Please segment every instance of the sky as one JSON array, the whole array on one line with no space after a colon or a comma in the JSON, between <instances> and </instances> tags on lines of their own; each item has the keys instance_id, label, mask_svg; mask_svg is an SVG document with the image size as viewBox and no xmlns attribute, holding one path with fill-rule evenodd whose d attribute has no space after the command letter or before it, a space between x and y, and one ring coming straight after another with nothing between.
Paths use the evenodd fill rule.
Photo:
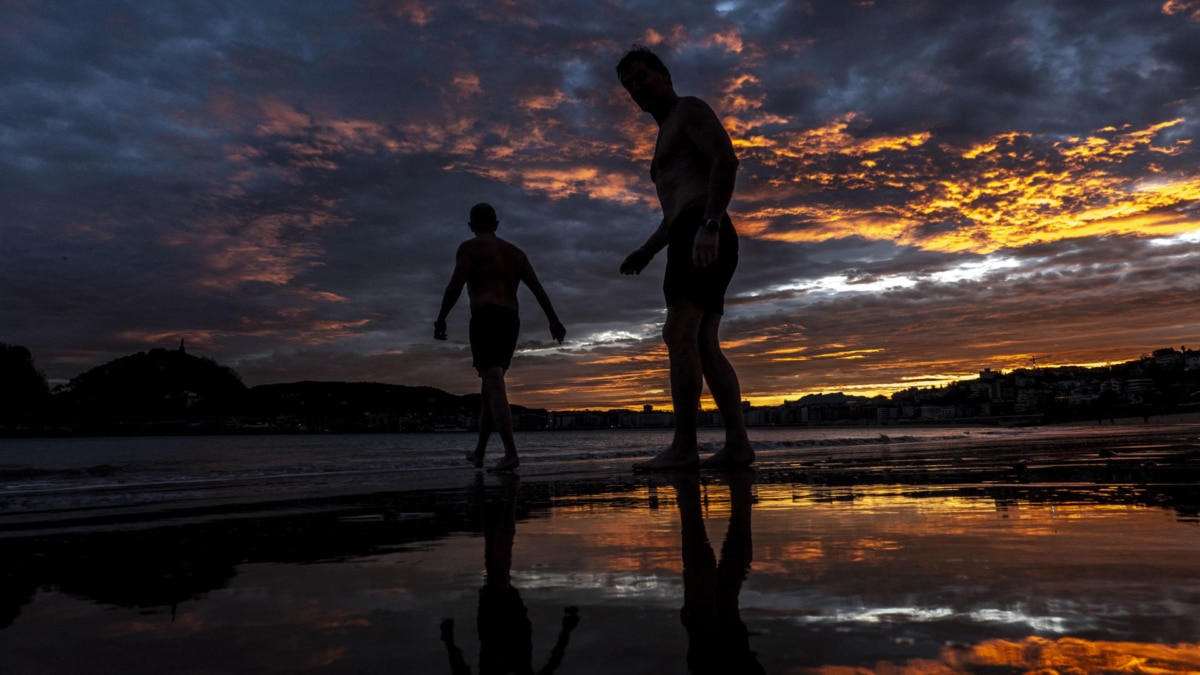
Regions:
<instances>
[{"instance_id":1,"label":"sky","mask_svg":"<svg viewBox=\"0 0 1200 675\"><path fill-rule=\"evenodd\" d=\"M139 350L179 347L237 370L248 386L313 379L434 386L458 394L479 390L466 339L469 310L465 294L451 314L447 342L432 340L432 327L473 203L491 202L501 218L499 234L526 251L568 330L566 343L556 344L531 293L521 290L522 336L507 382L512 403L553 409L669 406L659 255L641 276L622 276L617 268L662 219L648 170L657 128L618 85L614 64L636 42L661 55L680 94L704 98L723 120L742 162L730 213L741 236L740 266L729 291L721 335L747 400L765 406L820 392L876 395L974 377L979 370L1122 362L1163 347L1200 348L1200 6L1200 0L961 1L951 0L645 2L638 0L123 2L7 0L0 19L0 341L27 346L52 385Z\"/></svg>"}]
</instances>

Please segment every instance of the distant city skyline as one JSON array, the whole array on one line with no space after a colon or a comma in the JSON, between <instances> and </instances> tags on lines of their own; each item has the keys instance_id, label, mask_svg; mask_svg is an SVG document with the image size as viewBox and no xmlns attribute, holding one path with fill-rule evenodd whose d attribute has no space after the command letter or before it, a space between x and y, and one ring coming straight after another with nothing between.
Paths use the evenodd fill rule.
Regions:
<instances>
[{"instance_id":1,"label":"distant city skyline","mask_svg":"<svg viewBox=\"0 0 1200 675\"><path fill-rule=\"evenodd\" d=\"M522 291L523 338L507 382L512 403L546 409L668 407L659 258L639 277L623 277L616 268L659 222L649 170L653 121L630 104L613 71L618 58L634 41L653 47L670 67L677 91L709 100L732 134L742 162L731 214L742 235L741 266L732 284L722 331L747 400L765 406L813 393L883 394L1032 365L1104 365L1165 347L1200 344L1200 0L1097 0L1089 3L803 2L446 4L419 0L388 2L127 5L53 0L0 8L0 208L0 342L28 347L53 385L128 353L179 346L235 369L249 385L314 380L426 385L461 394L479 389L466 347L466 303L451 315L448 342L432 340L432 324L472 203L495 204L504 236L528 251L568 330L566 345L553 344L533 297Z\"/></svg>"},{"instance_id":2,"label":"distant city skyline","mask_svg":"<svg viewBox=\"0 0 1200 675\"><path fill-rule=\"evenodd\" d=\"M983 368L970 376L935 385L909 387L886 394L857 394L835 391L809 393L794 399L768 402L745 399L743 405L757 410L842 405L851 400L884 406L925 406L947 396L958 398L966 391L971 411L955 411L950 417L1020 416L1045 411L1046 397L1065 398L1072 409L1101 400L1104 405L1142 414L1130 407L1143 402L1156 405L1193 407L1200 403L1192 400L1200 390L1200 349L1164 347L1123 360L1098 366L1039 366L1036 362L1006 371ZM176 352L210 363L214 372L228 373L230 378L241 379L240 373L212 359L187 353L183 342L174 350L158 348L121 357L75 377L86 375L93 388L98 379L109 382L100 388L115 386L137 388L137 368L124 374L113 366L129 369L131 363L145 363L142 358L162 359ZM526 412L540 410L555 415L622 413L669 416L674 410L649 403L616 406L586 405L568 408L513 403L514 409ZM384 391L398 384L400 389L416 390L429 385L371 381L318 381L309 379L261 386L320 390L326 384L340 391ZM1172 385L1173 391L1156 391L1156 380L1145 369L1152 369L1158 377L1184 378ZM708 425L720 416L710 401L701 401L702 423ZM760 414L752 424L798 423L799 412L785 420L768 421ZM431 387L453 398L477 396L478 392L458 392ZM179 380L175 386L187 389L212 385ZM670 426L666 416L650 426ZM194 377L177 371L167 379ZM198 400L208 399L208 395L188 393ZM326 401L341 395L325 393ZM902 418L889 414L886 421ZM150 386L165 386L164 380ZM67 391L54 388L51 394ZM394 406L394 402L385 402L384 407ZM375 415L384 412L370 408Z\"/></svg>"}]
</instances>

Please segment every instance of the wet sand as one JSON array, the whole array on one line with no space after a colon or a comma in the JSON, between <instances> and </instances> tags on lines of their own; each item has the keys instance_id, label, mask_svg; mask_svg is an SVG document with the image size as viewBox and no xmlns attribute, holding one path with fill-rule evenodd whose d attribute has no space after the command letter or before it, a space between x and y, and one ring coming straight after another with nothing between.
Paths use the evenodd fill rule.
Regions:
<instances>
[{"instance_id":1,"label":"wet sand","mask_svg":"<svg viewBox=\"0 0 1200 675\"><path fill-rule=\"evenodd\" d=\"M508 672L619 673L1194 673L1200 666L1200 426L1172 423L1038 430L1019 439L967 437L927 443L898 443L883 434L875 445L766 451L754 472L653 476L633 475L625 461L527 465L515 477L461 470L370 484L363 489L231 497L182 503L170 508L61 509L0 516L0 649L4 673L465 673Z\"/></svg>"}]
</instances>

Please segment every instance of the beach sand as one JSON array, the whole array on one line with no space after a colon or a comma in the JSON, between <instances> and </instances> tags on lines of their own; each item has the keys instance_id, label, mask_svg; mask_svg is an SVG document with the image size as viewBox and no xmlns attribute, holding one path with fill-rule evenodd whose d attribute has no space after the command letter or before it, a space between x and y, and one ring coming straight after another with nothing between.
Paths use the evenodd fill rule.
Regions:
<instances>
[{"instance_id":1,"label":"beach sand","mask_svg":"<svg viewBox=\"0 0 1200 675\"><path fill-rule=\"evenodd\" d=\"M882 428L879 442L851 447L807 447L763 452L755 471L645 476L629 471L629 461L530 463L513 476L461 471L381 478L358 489L311 489L301 495L229 495L177 505L0 513L0 651L3 673L485 673L490 672L635 673L1196 673L1200 664L1200 427L1188 419L1153 424L1048 428L1013 437L967 437L924 443L895 443Z\"/></svg>"}]
</instances>

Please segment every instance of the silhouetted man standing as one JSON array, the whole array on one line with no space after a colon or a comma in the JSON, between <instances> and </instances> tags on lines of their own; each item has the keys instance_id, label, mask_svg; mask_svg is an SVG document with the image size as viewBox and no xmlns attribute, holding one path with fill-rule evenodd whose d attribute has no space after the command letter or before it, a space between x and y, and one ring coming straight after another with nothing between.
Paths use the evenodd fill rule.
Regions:
<instances>
[{"instance_id":1,"label":"silhouetted man standing","mask_svg":"<svg viewBox=\"0 0 1200 675\"><path fill-rule=\"evenodd\" d=\"M738 237L726 211L733 194L738 161L727 132L711 108L699 98L676 95L668 69L654 53L643 47L635 47L622 58L616 69L622 85L641 109L651 114L660 129L650 171L663 211L663 221L645 243L625 259L619 270L624 274L639 274L658 251L667 248L667 261L663 287L668 312L662 335L668 348L675 429L672 445L650 460L634 466L638 470L694 469L699 463L696 430L702 383L706 380L726 426L725 446L701 464L707 468L750 465L755 458L745 430L738 376L721 349L718 335L726 291L738 261Z\"/></svg>"},{"instance_id":2,"label":"silhouetted man standing","mask_svg":"<svg viewBox=\"0 0 1200 675\"><path fill-rule=\"evenodd\" d=\"M522 281L531 290L549 320L551 336L561 344L566 332L524 251L495 235L499 221L492 206L482 202L471 208L469 226L475 237L462 243L457 250L455 267L445 292L435 327L434 338L446 340L446 318L466 285L470 302L471 315L469 335L474 365L481 379L482 398L478 440L475 450L467 454L467 459L477 467L482 467L487 443L493 428L499 431L506 456L492 468L498 471L516 469L519 461L513 437L512 420L504 378L514 353L520 326L517 291Z\"/></svg>"}]
</instances>

